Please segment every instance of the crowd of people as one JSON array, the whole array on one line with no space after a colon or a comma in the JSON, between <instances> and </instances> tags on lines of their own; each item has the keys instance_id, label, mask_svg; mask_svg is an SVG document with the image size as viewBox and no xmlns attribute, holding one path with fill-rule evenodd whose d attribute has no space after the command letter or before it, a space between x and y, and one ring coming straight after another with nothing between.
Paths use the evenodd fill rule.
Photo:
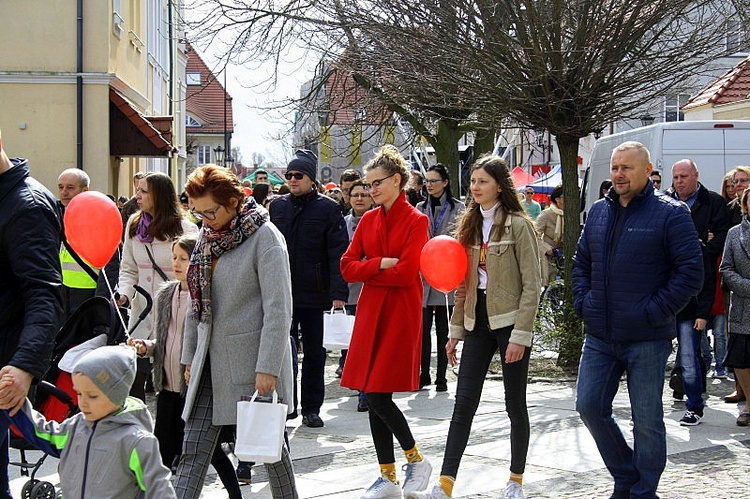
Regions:
<instances>
[{"instance_id":1,"label":"crowd of people","mask_svg":"<svg viewBox=\"0 0 750 499\"><path fill-rule=\"evenodd\" d=\"M472 166L466 203L454 195L448 168L438 163L419 174L394 146L383 146L361 170L345 170L337 184L320 187L317 156L299 149L286 167L284 191L271 189L266 171L255 171L254 186L245 185L229 170L213 165L201 165L190 174L181 196L169 176L154 172L135 175L133 198L117 200L123 216L123 241L110 263L100 270L82 259L65 239L61 216L73 197L89 189L90 180L83 170L63 170L58 179L58 200L30 176L27 161L7 157L0 140L0 328L3 338L0 399L4 429L12 422L42 449L59 457L63 496L106 496L101 482L87 478L89 455L81 448L120 449L126 458L97 463L97 473L106 473L123 496L200 498L209 463L217 470L230 499L242 497L239 481L250 481L252 463L241 461L236 471L221 445L234 439L238 400L247 395L277 393L288 406L287 418L314 429L326 425L320 413L325 396L324 314L341 308L354 317L353 335L337 369L341 385L358 391L357 411L367 412L379 472L363 499L410 497L438 499L451 498L490 364L499 355L510 429L510 467L503 497L524 498L523 479L531 431L525 394L539 294L558 271L550 259L563 245L564 197L561 185L552 190L546 210L533 200L534 189L517 190L504 159L484 155ZM672 187L664 192L644 145L628 141L612 151L610 180L591 209L575 252L572 279L575 311L583 320L585 336L578 377L576 407L614 480L612 497L654 498L667 457L662 401L664 371L675 336L678 340L677 360L670 384L676 398L688 397L681 425L697 426L703 417L705 377L725 378L733 371L738 389L726 401L743 402L750 387L750 252L750 167L738 167L727 175L720 195L700 184L698 165L687 158L672 165ZM128 311L132 326L127 345L100 347L80 357L73 368L73 383L82 412L61 423L47 421L26 398L32 379L42 377L58 326L83 302L99 293ZM432 470L393 394L421 390L434 383L436 392L448 391L447 368L460 362L455 400L438 479L430 484ZM420 252L431 237L453 235L465 250L469 268L455 292L441 293L420 276ZM286 439L279 462L265 464L273 498L298 498L291 450ZM626 372L635 443L629 446L612 415L612 402ZM0 454L0 496L9 497L7 431ZM155 426L145 405L148 380L157 394ZM136 285L155 297L153 310L138 323L145 301ZM750 407L744 405L736 424L750 425ZM397 465L394 439L403 452L402 475Z\"/></svg>"}]
</instances>

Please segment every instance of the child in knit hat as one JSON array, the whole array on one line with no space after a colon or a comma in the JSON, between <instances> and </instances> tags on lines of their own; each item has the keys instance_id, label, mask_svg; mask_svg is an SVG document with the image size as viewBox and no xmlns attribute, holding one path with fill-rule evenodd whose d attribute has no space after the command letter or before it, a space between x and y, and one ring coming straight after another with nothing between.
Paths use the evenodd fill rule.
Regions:
<instances>
[{"instance_id":1,"label":"child in knit hat","mask_svg":"<svg viewBox=\"0 0 750 499\"><path fill-rule=\"evenodd\" d=\"M81 412L60 423L46 420L43 415L33 409L28 399L21 410L10 418L7 411L2 411L22 433L27 440L45 452L60 459L58 469L63 497L110 498L177 498L170 482L170 471L162 465L157 439L152 435L153 425L151 415L143 402L128 395L136 370L135 351L129 346L104 346L85 354L74 366L72 379ZM0 388L9 382L3 377L0 381Z\"/></svg>"}]
</instances>

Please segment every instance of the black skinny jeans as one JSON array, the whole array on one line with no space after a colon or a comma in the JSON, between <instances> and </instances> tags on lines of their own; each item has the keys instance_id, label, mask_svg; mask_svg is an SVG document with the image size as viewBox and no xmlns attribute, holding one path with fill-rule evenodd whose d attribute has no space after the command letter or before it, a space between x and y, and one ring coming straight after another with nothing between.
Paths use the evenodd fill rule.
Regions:
<instances>
[{"instance_id":1,"label":"black skinny jeans","mask_svg":"<svg viewBox=\"0 0 750 499\"><path fill-rule=\"evenodd\" d=\"M498 348L501 355L506 409L510 420L511 459L510 472L522 474L525 468L530 436L530 427L526 401L527 376L531 349L527 347L523 359L509 364L505 364L505 354L513 326L490 331L486 307L486 298L483 292L479 292L476 310L476 326L474 331L466 333L463 344L454 411L451 420L441 472L441 475L456 477L462 456L467 444L473 419L479 404L485 377L493 357Z\"/></svg>"},{"instance_id":2,"label":"black skinny jeans","mask_svg":"<svg viewBox=\"0 0 750 499\"><path fill-rule=\"evenodd\" d=\"M366 393L369 406L369 422L379 464L388 464L395 463L393 440L394 435L404 451L409 450L415 446L415 442L405 417L392 400L393 393Z\"/></svg>"},{"instance_id":3,"label":"black skinny jeans","mask_svg":"<svg viewBox=\"0 0 750 499\"><path fill-rule=\"evenodd\" d=\"M433 315L436 331L437 370L436 372L435 383L446 383L447 359L445 348L448 339L449 325L448 317L452 314L453 306L428 306L423 308L423 331L420 384L430 384L431 342L431 330L433 322Z\"/></svg>"}]
</instances>

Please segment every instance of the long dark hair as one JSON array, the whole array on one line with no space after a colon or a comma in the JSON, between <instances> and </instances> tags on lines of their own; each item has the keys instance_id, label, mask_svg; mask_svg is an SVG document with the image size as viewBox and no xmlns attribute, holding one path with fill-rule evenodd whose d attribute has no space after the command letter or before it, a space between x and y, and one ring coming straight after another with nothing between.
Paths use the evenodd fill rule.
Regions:
<instances>
[{"instance_id":1,"label":"long dark hair","mask_svg":"<svg viewBox=\"0 0 750 499\"><path fill-rule=\"evenodd\" d=\"M447 196L447 201L450 205L452 210L455 208L455 204L453 198L450 181L449 174L446 167L441 163L437 163L434 165L429 167L426 171L427 172L433 171L438 173L444 181L449 181L444 190Z\"/></svg>"},{"instance_id":2,"label":"long dark hair","mask_svg":"<svg viewBox=\"0 0 750 499\"><path fill-rule=\"evenodd\" d=\"M500 205L495 215L493 227L503 228L507 214L529 218L521 204L507 164L501 157L494 155L483 155L472 167L471 172L481 169L488 173L502 187L499 198ZM456 230L455 235L461 244L467 248L480 243L482 239L482 230L483 218L480 210L480 206L473 198L460 221Z\"/></svg>"},{"instance_id":3,"label":"long dark hair","mask_svg":"<svg viewBox=\"0 0 750 499\"><path fill-rule=\"evenodd\" d=\"M148 227L148 233L157 240L167 241L179 236L183 233L182 225L181 206L173 183L170 177L163 173L157 172L150 172L145 174L143 178L146 182L154 204L154 216ZM134 237L143 212L139 210L132 219L127 231L131 238Z\"/></svg>"}]
</instances>

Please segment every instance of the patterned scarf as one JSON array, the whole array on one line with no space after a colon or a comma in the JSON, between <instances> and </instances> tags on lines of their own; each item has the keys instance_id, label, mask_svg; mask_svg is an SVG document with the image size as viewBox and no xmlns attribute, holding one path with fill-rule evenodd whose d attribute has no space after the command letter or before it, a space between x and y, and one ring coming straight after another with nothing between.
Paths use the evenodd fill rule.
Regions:
<instances>
[{"instance_id":1,"label":"patterned scarf","mask_svg":"<svg viewBox=\"0 0 750 499\"><path fill-rule=\"evenodd\" d=\"M138 225L136 231L136 235L139 241L143 243L151 243L154 241L154 237L150 235L148 229L149 225L153 218L150 214L142 210L141 212Z\"/></svg>"},{"instance_id":2,"label":"patterned scarf","mask_svg":"<svg viewBox=\"0 0 750 499\"><path fill-rule=\"evenodd\" d=\"M238 215L224 228L215 230L203 225L199 239L191 256L187 276L187 281L191 299L191 318L203 323L210 323L212 314L211 299L211 285L213 270L212 266L214 259L218 259L221 255L235 248L241 244L269 219L268 211L264 208L257 205L253 197L249 197Z\"/></svg>"}]
</instances>

